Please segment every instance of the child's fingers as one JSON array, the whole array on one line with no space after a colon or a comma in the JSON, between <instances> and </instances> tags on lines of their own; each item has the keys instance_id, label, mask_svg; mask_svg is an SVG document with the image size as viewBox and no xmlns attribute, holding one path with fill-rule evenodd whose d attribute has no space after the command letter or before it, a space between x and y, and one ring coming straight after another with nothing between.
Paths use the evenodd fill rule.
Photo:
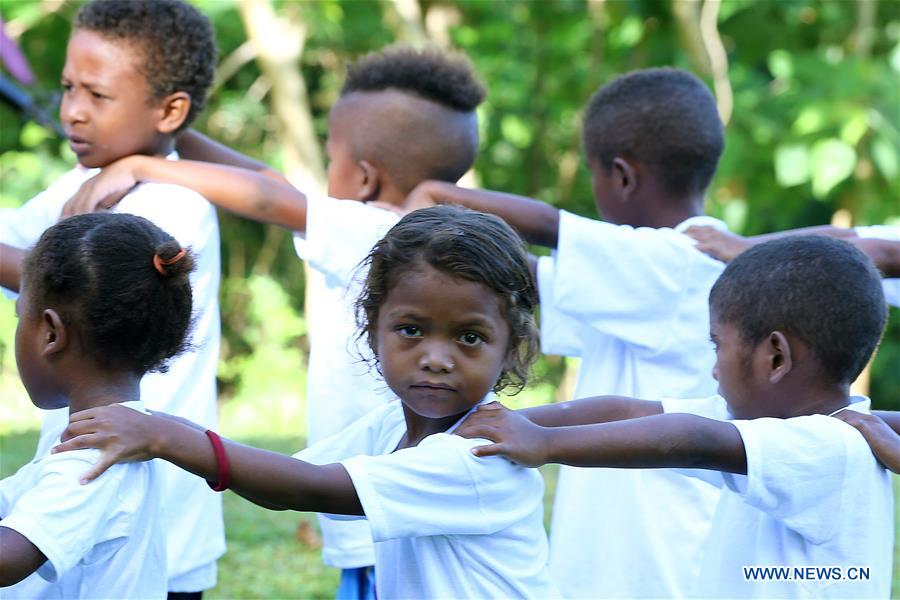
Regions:
<instances>
[{"instance_id":1,"label":"child's fingers","mask_svg":"<svg viewBox=\"0 0 900 600\"><path fill-rule=\"evenodd\" d=\"M64 441L51 449L51 454L81 449L98 448L98 436L92 433L88 433L86 434L81 434Z\"/></svg>"},{"instance_id":2,"label":"child's fingers","mask_svg":"<svg viewBox=\"0 0 900 600\"><path fill-rule=\"evenodd\" d=\"M121 201L121 199L131 190L120 190L106 195L99 201L94 209L95 211L102 210L109 210Z\"/></svg>"},{"instance_id":3,"label":"child's fingers","mask_svg":"<svg viewBox=\"0 0 900 600\"><path fill-rule=\"evenodd\" d=\"M498 401L492 401L486 404L480 405L476 408L476 412L481 412L501 410L505 409L505 406Z\"/></svg>"},{"instance_id":4,"label":"child's fingers","mask_svg":"<svg viewBox=\"0 0 900 600\"><path fill-rule=\"evenodd\" d=\"M84 410L71 414L69 418L70 426L77 422L94 419L99 416L99 412L103 407L97 407Z\"/></svg>"},{"instance_id":5,"label":"child's fingers","mask_svg":"<svg viewBox=\"0 0 900 600\"><path fill-rule=\"evenodd\" d=\"M478 457L484 457L500 455L504 455L508 450L506 445L502 443L494 443L494 444L479 446L472 448L471 452Z\"/></svg>"},{"instance_id":6,"label":"child's fingers","mask_svg":"<svg viewBox=\"0 0 900 600\"><path fill-rule=\"evenodd\" d=\"M100 460L89 469L83 473L79 480L82 485L86 484L101 476L105 471L116 463L115 461L107 458L106 455L101 455Z\"/></svg>"}]
</instances>

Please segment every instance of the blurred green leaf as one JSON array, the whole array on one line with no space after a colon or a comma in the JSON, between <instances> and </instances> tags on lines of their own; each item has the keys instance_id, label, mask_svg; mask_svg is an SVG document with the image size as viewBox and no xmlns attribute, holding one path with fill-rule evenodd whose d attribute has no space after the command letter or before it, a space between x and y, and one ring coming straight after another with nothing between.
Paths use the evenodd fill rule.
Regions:
<instances>
[{"instance_id":1,"label":"blurred green leaf","mask_svg":"<svg viewBox=\"0 0 900 600\"><path fill-rule=\"evenodd\" d=\"M856 163L856 152L852 147L840 140L833 138L814 143L810 156L810 162L813 194L818 198L825 198L834 187L852 174Z\"/></svg>"}]
</instances>

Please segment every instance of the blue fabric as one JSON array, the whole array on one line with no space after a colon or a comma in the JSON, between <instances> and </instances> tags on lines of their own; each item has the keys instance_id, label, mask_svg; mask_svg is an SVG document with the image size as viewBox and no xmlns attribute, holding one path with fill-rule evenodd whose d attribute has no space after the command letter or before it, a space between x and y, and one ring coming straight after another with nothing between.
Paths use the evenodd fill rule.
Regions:
<instances>
[{"instance_id":1,"label":"blue fabric","mask_svg":"<svg viewBox=\"0 0 900 600\"><path fill-rule=\"evenodd\" d=\"M336 600L377 600L377 596L375 586L375 577L374 566L365 567L342 570L341 581L336 594Z\"/></svg>"}]
</instances>

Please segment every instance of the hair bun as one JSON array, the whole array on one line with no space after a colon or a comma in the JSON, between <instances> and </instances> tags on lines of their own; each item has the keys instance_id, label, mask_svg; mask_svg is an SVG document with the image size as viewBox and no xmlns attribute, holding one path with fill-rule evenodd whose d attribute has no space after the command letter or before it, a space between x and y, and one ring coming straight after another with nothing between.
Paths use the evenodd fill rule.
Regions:
<instances>
[{"instance_id":1,"label":"hair bun","mask_svg":"<svg viewBox=\"0 0 900 600\"><path fill-rule=\"evenodd\" d=\"M187 274L194 269L194 260L192 252L188 249L182 248L176 240L171 240L157 245L152 261L154 267L158 273L164 277L175 277Z\"/></svg>"}]
</instances>

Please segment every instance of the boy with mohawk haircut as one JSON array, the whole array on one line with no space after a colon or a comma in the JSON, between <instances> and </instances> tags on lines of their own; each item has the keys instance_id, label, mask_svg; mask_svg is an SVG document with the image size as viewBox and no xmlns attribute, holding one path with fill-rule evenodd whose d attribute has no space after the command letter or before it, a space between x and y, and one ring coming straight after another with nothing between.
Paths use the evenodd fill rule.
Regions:
<instances>
[{"instance_id":1,"label":"boy with mohawk haircut","mask_svg":"<svg viewBox=\"0 0 900 600\"><path fill-rule=\"evenodd\" d=\"M218 206L255 220L293 229L298 254L309 263L308 297L310 349L307 384L309 444L341 431L357 419L393 398L383 382L370 373L355 345L352 304L355 269L375 244L400 217L394 212L369 206L370 201L399 206L417 185L428 178L454 183L472 166L479 146L476 109L486 94L465 57L429 50L395 47L368 54L350 66L341 94L329 113L328 144L328 198L309 195L258 170L243 169L253 162L238 155L218 154L220 164L186 161L174 163L143 156L128 157L108 167L71 200L78 212L110 206L131 186L146 181L177 183L196 190ZM327 565L344 569L338 598L374 597L374 551L367 523L320 519L323 533L323 560ZM216 155L214 142L203 141L203 158Z\"/></svg>"},{"instance_id":2,"label":"boy with mohawk haircut","mask_svg":"<svg viewBox=\"0 0 900 600\"><path fill-rule=\"evenodd\" d=\"M204 107L218 55L210 22L195 8L182 0L95 0L84 5L76 15L61 78L63 94L59 117L79 164L19 209L0 210L0 242L20 249L32 246L60 217L66 201L99 169L127 155L154 156L165 162L176 162L175 139ZM169 412L213 428L217 421L215 380L220 341L218 295L220 265L218 225L214 209L199 194L179 186L145 185L133 189L114 210L145 217L196 253L197 269L190 278L198 314L192 345L197 349L176 359L167 373L150 373L141 380L142 396L150 409ZM225 550L221 500L207 486L177 469L161 467L162 526L166 532L168 587L171 597L196 597L216 583L216 560ZM45 455L68 421L67 409L46 412L36 456ZM21 253L3 251L3 284L17 291L21 274ZM33 596L40 597L47 584L33 575Z\"/></svg>"}]
</instances>

